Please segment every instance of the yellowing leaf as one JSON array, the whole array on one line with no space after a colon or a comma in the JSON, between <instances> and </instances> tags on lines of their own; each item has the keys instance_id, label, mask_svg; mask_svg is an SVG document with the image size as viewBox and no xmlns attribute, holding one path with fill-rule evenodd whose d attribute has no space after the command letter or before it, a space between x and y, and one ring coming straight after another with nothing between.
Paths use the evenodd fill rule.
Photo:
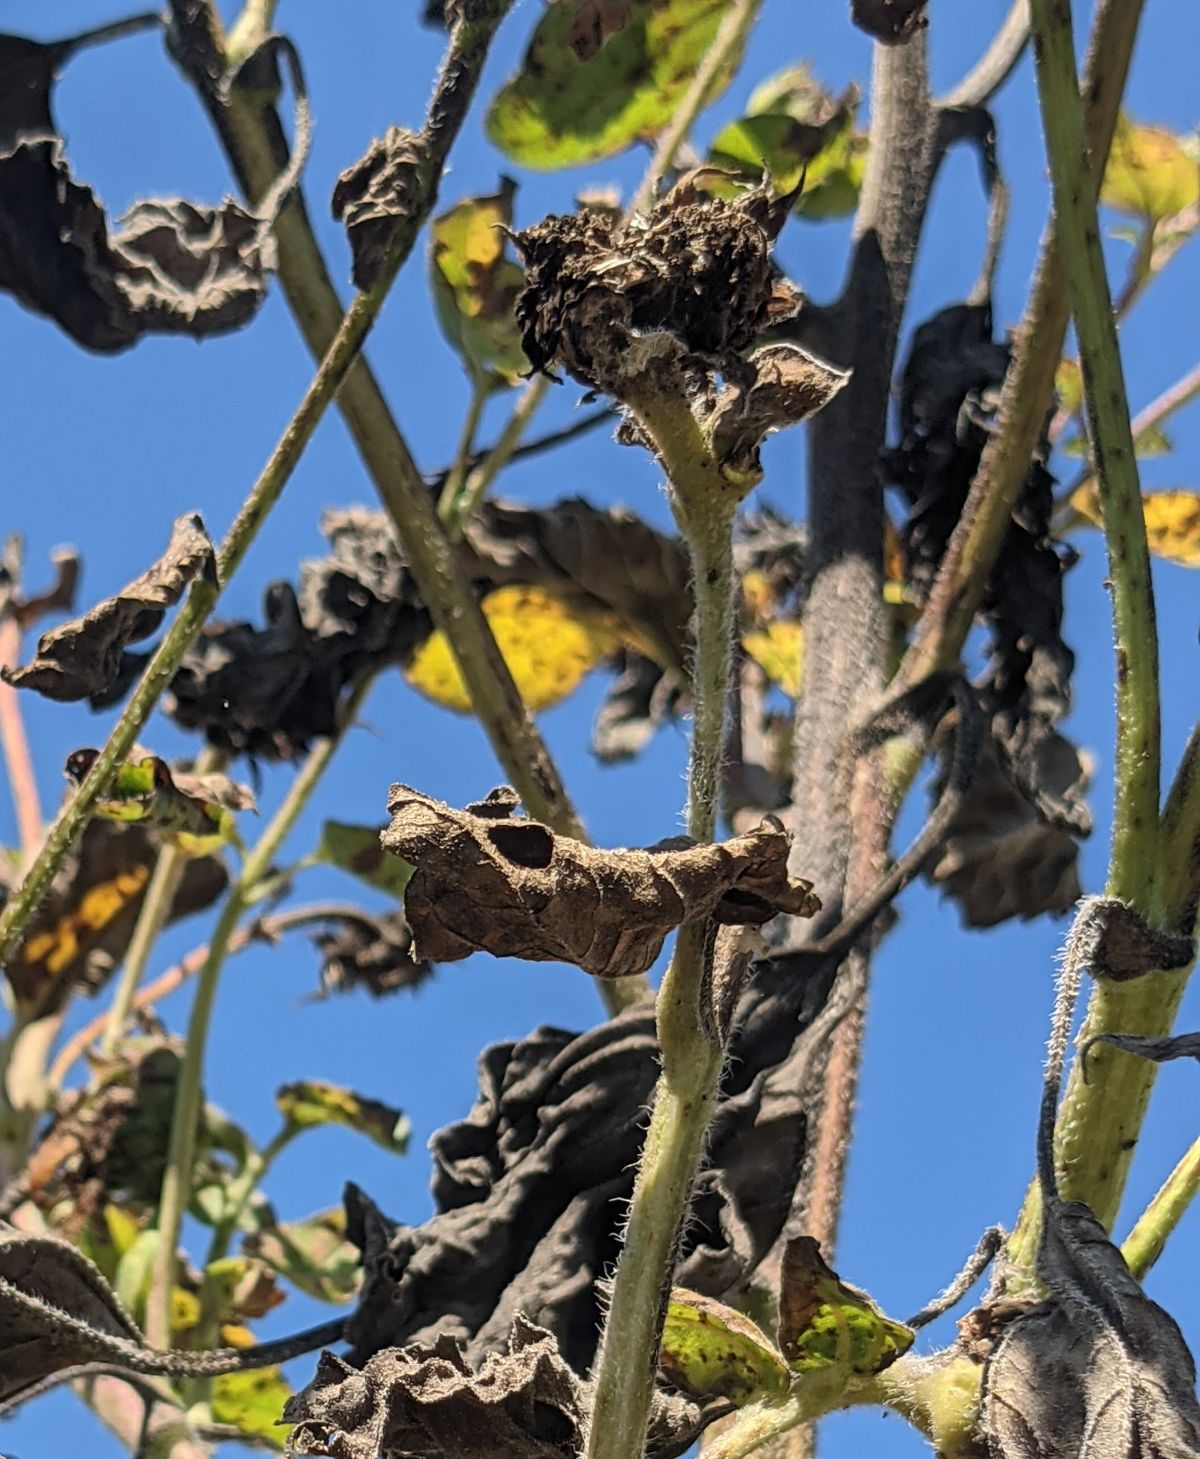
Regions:
<instances>
[{"instance_id":1,"label":"yellowing leaf","mask_svg":"<svg viewBox=\"0 0 1200 1459\"><path fill-rule=\"evenodd\" d=\"M884 1316L865 1293L842 1282L823 1260L818 1243L807 1235L788 1242L785 1249L779 1299L781 1351L794 1371L805 1373L821 1370L836 1371L847 1380L853 1376L868 1376L880 1372L908 1350L915 1338L912 1330Z\"/></svg>"},{"instance_id":2,"label":"yellowing leaf","mask_svg":"<svg viewBox=\"0 0 1200 1459\"><path fill-rule=\"evenodd\" d=\"M1136 124L1123 114L1118 120L1101 193L1101 200L1114 209L1154 221L1171 216L1200 201L1200 155L1195 138L1183 139L1165 128Z\"/></svg>"},{"instance_id":3,"label":"yellowing leaf","mask_svg":"<svg viewBox=\"0 0 1200 1459\"><path fill-rule=\"evenodd\" d=\"M471 378L500 385L515 385L530 368L522 349L515 314L515 300L524 283L524 269L506 254L506 230L512 222L513 180L503 179L499 192L490 196L467 198L434 220L431 229L430 271L437 315L444 334L462 358Z\"/></svg>"},{"instance_id":4,"label":"yellowing leaf","mask_svg":"<svg viewBox=\"0 0 1200 1459\"><path fill-rule=\"evenodd\" d=\"M492 103L485 123L490 140L510 157L533 170L552 170L612 156L641 140L652 138L672 119L677 104L713 40L727 8L727 0L630 0L628 21L585 61L572 46L576 8L568 4L550 4L536 27L521 66ZM724 89L733 73L729 66L709 95L710 102Z\"/></svg>"},{"instance_id":5,"label":"yellowing leaf","mask_svg":"<svg viewBox=\"0 0 1200 1459\"><path fill-rule=\"evenodd\" d=\"M403 1153L407 1147L410 1130L409 1120L400 1110L364 1097L337 1085L319 1080L306 1080L283 1086L276 1094L277 1107L286 1120L295 1127L308 1128L326 1125L340 1125L365 1135L391 1153Z\"/></svg>"},{"instance_id":6,"label":"yellowing leaf","mask_svg":"<svg viewBox=\"0 0 1200 1459\"><path fill-rule=\"evenodd\" d=\"M658 1364L674 1384L697 1398L721 1396L740 1406L761 1398L779 1395L786 1391L790 1380L788 1368L766 1334L751 1319L711 1298L678 1288L672 1290L665 1320Z\"/></svg>"},{"instance_id":7,"label":"yellowing leaf","mask_svg":"<svg viewBox=\"0 0 1200 1459\"><path fill-rule=\"evenodd\" d=\"M1200 492L1178 489L1143 494L1142 501L1148 544L1151 552L1164 559L1186 567L1200 567ZM1103 523L1098 489L1094 483L1087 483L1071 494L1070 505L1082 521L1101 528Z\"/></svg>"},{"instance_id":8,"label":"yellowing leaf","mask_svg":"<svg viewBox=\"0 0 1200 1459\"><path fill-rule=\"evenodd\" d=\"M1083 382L1081 368L1077 359L1063 358L1058 365L1055 375L1055 388L1060 409L1070 415L1078 414L1082 410L1084 397Z\"/></svg>"},{"instance_id":9,"label":"yellowing leaf","mask_svg":"<svg viewBox=\"0 0 1200 1459\"><path fill-rule=\"evenodd\" d=\"M93 940L143 891L150 877L150 865L134 866L85 891L76 907L70 909L51 927L28 938L21 952L22 961L29 965L42 964L48 973L57 976L78 959L84 942Z\"/></svg>"},{"instance_id":10,"label":"yellowing leaf","mask_svg":"<svg viewBox=\"0 0 1200 1459\"><path fill-rule=\"evenodd\" d=\"M232 1426L244 1434L265 1441L275 1448L283 1450L289 1426L280 1424L285 1403L292 1397L292 1390L278 1366L219 1376L212 1381L211 1400L212 1418L219 1424Z\"/></svg>"},{"instance_id":11,"label":"yellowing leaf","mask_svg":"<svg viewBox=\"0 0 1200 1459\"><path fill-rule=\"evenodd\" d=\"M525 703L534 711L550 707L571 694L590 670L623 641L612 615L583 612L545 588L509 584L486 595L481 606ZM440 705L462 712L470 712L471 702L446 638L435 632L417 651L404 672L407 683Z\"/></svg>"},{"instance_id":12,"label":"yellowing leaf","mask_svg":"<svg viewBox=\"0 0 1200 1459\"><path fill-rule=\"evenodd\" d=\"M800 694L803 662L803 627L798 621L777 620L767 623L764 627L751 630L742 635L743 649L785 693L794 698Z\"/></svg>"},{"instance_id":13,"label":"yellowing leaf","mask_svg":"<svg viewBox=\"0 0 1200 1459\"><path fill-rule=\"evenodd\" d=\"M267 1226L247 1236L244 1241L246 1252L256 1256L303 1291L320 1300L333 1303L348 1302L356 1291L361 1268L360 1251L345 1238L345 1209L338 1207L300 1221Z\"/></svg>"}]
</instances>

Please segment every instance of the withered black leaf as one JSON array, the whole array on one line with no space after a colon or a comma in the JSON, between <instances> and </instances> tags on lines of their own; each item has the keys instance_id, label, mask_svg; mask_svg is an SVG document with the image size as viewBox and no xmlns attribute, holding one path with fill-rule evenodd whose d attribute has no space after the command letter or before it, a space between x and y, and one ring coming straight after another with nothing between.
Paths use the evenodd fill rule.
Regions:
<instances>
[{"instance_id":1,"label":"withered black leaf","mask_svg":"<svg viewBox=\"0 0 1200 1459\"><path fill-rule=\"evenodd\" d=\"M927 23L925 13L928 0L851 0L851 16L853 23L873 38L887 45L903 43Z\"/></svg>"},{"instance_id":2,"label":"withered black leaf","mask_svg":"<svg viewBox=\"0 0 1200 1459\"><path fill-rule=\"evenodd\" d=\"M460 812L405 785L393 785L387 806L393 822L380 836L385 848L416 867L405 893L405 909L418 955L440 962L457 960L479 950L537 961L566 961L604 978L644 973L654 962L669 931L683 923L712 918L723 924L757 926L783 911L809 917L820 907L809 882L788 879L787 864L790 839L776 821L724 842L700 846L678 841L645 850L597 850L515 814L516 796L504 787L485 802Z\"/></svg>"},{"instance_id":3,"label":"withered black leaf","mask_svg":"<svg viewBox=\"0 0 1200 1459\"><path fill-rule=\"evenodd\" d=\"M665 670L654 660L632 650L618 650L614 663L616 674L597 713L592 731L591 748L601 762L612 763L634 757L644 749L662 725L675 716L686 696L686 685L680 675Z\"/></svg>"},{"instance_id":4,"label":"withered black leaf","mask_svg":"<svg viewBox=\"0 0 1200 1459\"><path fill-rule=\"evenodd\" d=\"M328 1456L332 1459L382 1459L419 1454L425 1459L457 1459L466 1454L485 1454L500 1459L566 1459L579 1453L590 1392L560 1355L552 1335L517 1314L502 1350L489 1353L475 1372L453 1338L442 1336L432 1343L385 1349L372 1356L360 1370L327 1353L322 1356L315 1380L286 1404L285 1420L296 1425L287 1444L290 1454ZM682 1453L698 1436L703 1425L698 1407L677 1396L656 1394L652 1411L647 1453L661 1459Z\"/></svg>"},{"instance_id":5,"label":"withered black leaf","mask_svg":"<svg viewBox=\"0 0 1200 1459\"><path fill-rule=\"evenodd\" d=\"M373 141L364 156L340 174L332 196L332 215L346 226L353 257L352 276L357 289L370 289L380 276L398 220L410 214L417 205L423 148L418 134L393 125L382 138Z\"/></svg>"},{"instance_id":6,"label":"withered black leaf","mask_svg":"<svg viewBox=\"0 0 1200 1459\"><path fill-rule=\"evenodd\" d=\"M1083 1051L1083 1056L1085 1071L1087 1056L1096 1044L1105 1044L1127 1053L1159 1063L1186 1057L1200 1059L1200 1032L1173 1036L1156 1037L1113 1034L1103 1034L1089 1040Z\"/></svg>"},{"instance_id":7,"label":"withered black leaf","mask_svg":"<svg viewBox=\"0 0 1200 1459\"><path fill-rule=\"evenodd\" d=\"M156 833L138 824L125 827L96 818L87 824L78 847L68 855L48 894L31 921L20 949L8 960L5 973L19 1007L29 1016L55 1012L73 989L81 986L93 991L102 986L120 962L130 939L161 842ZM189 858L171 906L171 921L211 906L225 888L228 873L216 856ZM20 879L14 862L0 855L0 904Z\"/></svg>"},{"instance_id":8,"label":"withered black leaf","mask_svg":"<svg viewBox=\"0 0 1200 1459\"><path fill-rule=\"evenodd\" d=\"M418 987L432 975L434 967L431 962L419 960L414 956L412 932L402 910L376 916L365 913L341 914L312 937L323 959L320 974L320 995L351 992L361 987L375 997Z\"/></svg>"},{"instance_id":9,"label":"withered black leaf","mask_svg":"<svg viewBox=\"0 0 1200 1459\"><path fill-rule=\"evenodd\" d=\"M40 636L36 658L24 667L2 670L4 679L18 687L31 688L54 700L73 701L104 693L119 676L124 649L157 631L167 609L176 603L189 583L200 576L215 581L216 559L212 544L198 515L177 518L167 550L147 571L109 599L104 599L87 613Z\"/></svg>"}]
</instances>

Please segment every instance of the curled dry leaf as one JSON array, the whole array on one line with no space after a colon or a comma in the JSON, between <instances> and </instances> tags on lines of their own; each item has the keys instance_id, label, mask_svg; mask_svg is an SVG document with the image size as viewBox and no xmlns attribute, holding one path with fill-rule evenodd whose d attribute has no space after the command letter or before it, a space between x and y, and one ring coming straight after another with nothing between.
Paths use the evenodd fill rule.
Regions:
<instances>
[{"instance_id":1,"label":"curled dry leaf","mask_svg":"<svg viewBox=\"0 0 1200 1459\"><path fill-rule=\"evenodd\" d=\"M838 369L794 344L767 345L750 356L744 378L736 377L722 386L708 424L713 445L729 474L757 478L761 473L758 449L767 436L802 421L824 408L849 380L849 372Z\"/></svg>"},{"instance_id":2,"label":"curled dry leaf","mask_svg":"<svg viewBox=\"0 0 1200 1459\"><path fill-rule=\"evenodd\" d=\"M1089 1040L1081 1051L1082 1065L1086 1076L1088 1057L1096 1044L1105 1044L1122 1051L1159 1063L1186 1057L1200 1059L1200 1032L1174 1036L1156 1037L1113 1034L1103 1034Z\"/></svg>"},{"instance_id":3,"label":"curled dry leaf","mask_svg":"<svg viewBox=\"0 0 1200 1459\"><path fill-rule=\"evenodd\" d=\"M352 277L357 288L367 290L379 280L399 221L412 213L418 204L422 146L419 136L412 131L392 125L383 138L374 140L362 158L340 174L332 195L332 215L346 226L353 257Z\"/></svg>"},{"instance_id":4,"label":"curled dry leaf","mask_svg":"<svg viewBox=\"0 0 1200 1459\"><path fill-rule=\"evenodd\" d=\"M682 924L712 917L724 924L758 926L783 911L809 917L820 907L809 883L788 878L789 837L778 823L770 821L741 837L706 846L674 842L646 850L597 850L516 815L516 794L505 786L461 812L404 785L394 785L389 800L392 825L381 836L384 847L415 866L404 902L418 954L440 962L455 961L479 950L537 961L566 961L600 977L622 977L644 972L653 964L669 931Z\"/></svg>"},{"instance_id":5,"label":"curled dry leaf","mask_svg":"<svg viewBox=\"0 0 1200 1459\"><path fill-rule=\"evenodd\" d=\"M580 1451L590 1392L564 1361L551 1334L516 1315L503 1350L489 1353L476 1373L452 1338L380 1351L360 1370L327 1353L322 1355L315 1380L285 1406L284 1420L296 1425L287 1444L291 1455L326 1455L333 1459L381 1459L418 1454L427 1459L457 1459L466 1454L486 1454L497 1459L567 1459ZM661 1394L655 1396L648 1441L648 1455L663 1459L682 1453L698 1436L703 1425L698 1409L683 1399Z\"/></svg>"},{"instance_id":6,"label":"curled dry leaf","mask_svg":"<svg viewBox=\"0 0 1200 1459\"><path fill-rule=\"evenodd\" d=\"M28 666L0 671L8 682L60 701L73 701L106 693L119 678L124 649L156 632L167 609L177 602L190 582L199 577L215 581L216 559L212 544L198 515L177 518L167 550L148 570L115 595L102 601L83 616L42 634L35 659Z\"/></svg>"},{"instance_id":7,"label":"curled dry leaf","mask_svg":"<svg viewBox=\"0 0 1200 1459\"><path fill-rule=\"evenodd\" d=\"M414 957L412 933L402 910L375 916L361 911L332 918L313 938L322 958L318 996L350 992L362 987L374 997L418 987L432 975L434 965Z\"/></svg>"},{"instance_id":8,"label":"curled dry leaf","mask_svg":"<svg viewBox=\"0 0 1200 1459\"><path fill-rule=\"evenodd\" d=\"M911 1329L886 1317L865 1293L843 1282L822 1258L818 1242L804 1235L785 1244L779 1298L779 1334L781 1351L793 1369L801 1374L833 1368L847 1380L854 1376L870 1376L883 1370L909 1349L916 1336Z\"/></svg>"},{"instance_id":9,"label":"curled dry leaf","mask_svg":"<svg viewBox=\"0 0 1200 1459\"><path fill-rule=\"evenodd\" d=\"M1113 896L1092 896L1082 904L1072 932L1072 940L1081 965L1094 977L1114 981L1128 981L1158 970L1175 970L1188 966L1195 956L1195 945L1191 937L1165 931L1150 924L1136 908Z\"/></svg>"},{"instance_id":10,"label":"curled dry leaf","mask_svg":"<svg viewBox=\"0 0 1200 1459\"><path fill-rule=\"evenodd\" d=\"M889 45L903 43L927 23L925 13L928 0L851 0L851 17L854 24L876 40Z\"/></svg>"}]
</instances>

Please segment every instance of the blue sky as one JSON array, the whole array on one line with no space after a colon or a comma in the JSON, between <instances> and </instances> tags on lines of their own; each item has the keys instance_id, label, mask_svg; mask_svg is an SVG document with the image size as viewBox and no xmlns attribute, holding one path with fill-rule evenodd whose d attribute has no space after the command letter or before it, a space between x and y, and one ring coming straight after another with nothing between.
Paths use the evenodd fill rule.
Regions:
<instances>
[{"instance_id":1,"label":"blue sky","mask_svg":"<svg viewBox=\"0 0 1200 1459\"><path fill-rule=\"evenodd\" d=\"M987 1225L1012 1221L1032 1167L1035 1115L1060 921L972 934L922 886L902 897L900 923L877 958L838 1269L901 1317L945 1285ZM243 333L205 343L151 338L118 358L87 357L47 323L1 296L0 531L24 534L32 583L54 544L73 542L86 558L85 603L127 582L161 550L175 514L200 510L214 536L224 531L308 383L312 367L277 286L258 319ZM339 1130L315 1131L284 1154L269 1183L279 1213L293 1218L335 1203L349 1175L400 1219L417 1222L428 1213L426 1136L470 1107L479 1049L547 1022L581 1028L600 1014L595 994L581 973L476 959L446 969L413 999L308 1001L318 964L305 941L270 954L251 952L229 965L220 994L207 1069L207 1094L263 1138L274 1131L274 1088L295 1077L329 1078L404 1107L414 1123L412 1154L400 1161ZM317 129L305 187L321 241L349 298L348 251L326 203L336 175L390 124L420 122L442 39L415 24L416 0L284 0L278 17L304 56ZM92 183L114 216L140 196L177 194L216 201L232 184L205 115L151 34L86 53L67 68L55 100L76 175ZM459 804L501 779L480 729L419 700L394 674L379 684L291 846L298 856L313 847L320 818L381 820L388 783L402 779ZM596 842L645 845L677 830L683 795L685 728L667 729L635 764L603 770L586 753L588 728L604 688L596 677L541 724ZM367 352L419 462L432 469L452 454L467 393L460 365L435 328L420 256L413 257L390 298ZM259 617L263 586L323 551L316 525L323 507L373 502L373 492L336 412L329 413L265 531L222 601L222 616ZM1081 855L1085 890L1103 887L1111 797L1112 655L1101 539L1091 534L1069 579L1066 636L1079 657L1070 733L1095 755L1095 833ZM869 77L869 47L839 6L767 1L741 74L697 130L702 143L735 114L759 79L804 59L831 88ZM1029 62L997 101L1000 156L1014 199L995 295L998 328L1017 321L1049 196ZM509 472L503 494L535 503L579 493L599 504L625 503L665 527L670 516L652 463L599 434ZM986 216L973 157L950 157L933 198L907 324L963 297L976 276ZM1200 251L1194 244L1151 290L1123 333L1133 407L1143 406L1196 362ZM1179 42L1194 20L1189 0L1162 0L1147 9L1127 104L1136 117L1182 129L1195 125L1194 48ZM1198 576L1155 564L1163 658L1165 765L1172 768L1197 709ZM1195 1135L1195 1067L1179 1063L1164 1070L1135 1164L1123 1230ZM0 1451L24 1459L54 1459L78 1445L97 1459L121 1453L73 1398L61 1394L34 1405L0 1430ZM932 1L934 86L945 90L974 59L1007 9L1007 0ZM64 755L105 735L107 719L28 696L23 700L46 806L56 804ZM818 300L837 293L846 254L847 224L789 224L779 251L787 270ZM518 223L567 208L582 182L634 183L645 161L637 152L581 171L519 178ZM1148 1283L1200 1345L1199 1228L1193 1219L1177 1236ZM48 39L124 14L115 0L6 0L4 29ZM830 1422L822 1454L833 1459L886 1443L889 1455L925 1452L900 1421L865 1413ZM440 201L492 189L509 164L481 138L477 111L454 155ZM793 514L804 511L804 441L795 431L770 443L762 498ZM1199 484L1200 409L1173 422L1174 455L1145 463L1146 486ZM512 68L542 6L519 0L487 67L485 98ZM297 1297L261 1326L272 1333L317 1320L316 1308ZM185 753L191 743L158 717L142 739L161 754ZM192 925L163 939L153 972L201 939ZM570 385L554 390L542 424L567 421L579 395ZM260 801L269 812L287 781L287 771L265 768ZM304 895L346 894L343 880L314 871ZM902 841L917 827L924 801L918 794L899 828ZM0 792L0 841L13 841L12 808ZM162 1008L174 1028L186 1019L186 992ZM1181 1026L1200 1025L1200 998L1192 990ZM493 402L484 438L503 420L507 401ZM948 1321L922 1340L951 1337Z\"/></svg>"}]
</instances>

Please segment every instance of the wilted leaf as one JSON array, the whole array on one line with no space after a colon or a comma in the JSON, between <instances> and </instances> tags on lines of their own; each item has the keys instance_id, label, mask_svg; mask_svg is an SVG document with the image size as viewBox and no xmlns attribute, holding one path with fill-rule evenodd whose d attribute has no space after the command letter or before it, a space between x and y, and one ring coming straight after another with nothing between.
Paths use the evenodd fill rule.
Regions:
<instances>
[{"instance_id":1,"label":"wilted leaf","mask_svg":"<svg viewBox=\"0 0 1200 1459\"><path fill-rule=\"evenodd\" d=\"M69 855L28 928L20 949L8 959L4 973L25 1016L53 1012L74 987L83 985L93 990L103 985L122 958L133 930L159 849L158 838L144 826L125 827L100 819L88 823L77 849ZM228 881L224 866L213 857L189 859L171 906L172 922L213 904ZM0 855L0 905L19 880L17 865Z\"/></svg>"},{"instance_id":2,"label":"wilted leaf","mask_svg":"<svg viewBox=\"0 0 1200 1459\"><path fill-rule=\"evenodd\" d=\"M658 1366L674 1384L698 1399L717 1395L739 1405L786 1392L790 1379L788 1368L766 1334L744 1315L712 1299L678 1288L672 1291L664 1323Z\"/></svg>"},{"instance_id":3,"label":"wilted leaf","mask_svg":"<svg viewBox=\"0 0 1200 1459\"><path fill-rule=\"evenodd\" d=\"M636 756L651 740L659 728L676 714L686 697L686 686L681 674L664 670L661 665L645 655L626 649L618 652L613 663L617 673L596 716L592 732L591 749L600 761L610 763Z\"/></svg>"},{"instance_id":4,"label":"wilted leaf","mask_svg":"<svg viewBox=\"0 0 1200 1459\"><path fill-rule=\"evenodd\" d=\"M532 711L552 707L573 692L592 669L621 642L621 633L611 614L581 609L551 590L543 587L513 585L499 588L485 597L481 605L523 700ZM436 631L418 648L404 671L405 681L438 704L464 713L472 710L471 700L446 636Z\"/></svg>"},{"instance_id":5,"label":"wilted leaf","mask_svg":"<svg viewBox=\"0 0 1200 1459\"><path fill-rule=\"evenodd\" d=\"M284 1417L296 1425L289 1447L296 1455L329 1455L339 1459L362 1459L419 1454L425 1459L458 1459L465 1454L486 1454L491 1459L567 1459L579 1452L590 1392L563 1359L552 1336L516 1314L504 1351L490 1352L476 1374L451 1337L440 1338L433 1344L386 1349L373 1356L361 1371L328 1353L322 1354L315 1379L288 1404ZM703 1425L697 1408L682 1399L660 1394L654 1397L647 1451L656 1459L681 1454L697 1437Z\"/></svg>"},{"instance_id":6,"label":"wilted leaf","mask_svg":"<svg viewBox=\"0 0 1200 1459\"><path fill-rule=\"evenodd\" d=\"M359 911L348 912L330 920L326 927L314 934L314 941L323 958L320 979L320 994L351 992L362 986L375 997L420 986L433 972L433 964L414 958L411 931L402 910L375 917Z\"/></svg>"},{"instance_id":7,"label":"wilted leaf","mask_svg":"<svg viewBox=\"0 0 1200 1459\"><path fill-rule=\"evenodd\" d=\"M248 1254L258 1258L302 1291L324 1302L347 1303L356 1290L360 1273L359 1252L346 1238L344 1210L337 1208L300 1221L267 1225L246 1236L242 1244Z\"/></svg>"},{"instance_id":8,"label":"wilted leaf","mask_svg":"<svg viewBox=\"0 0 1200 1459\"><path fill-rule=\"evenodd\" d=\"M309 1080L285 1085L276 1093L276 1104L287 1122L302 1129L325 1125L340 1125L365 1135L391 1153L405 1153L410 1131L409 1121L401 1111L325 1081Z\"/></svg>"},{"instance_id":9,"label":"wilted leaf","mask_svg":"<svg viewBox=\"0 0 1200 1459\"><path fill-rule=\"evenodd\" d=\"M384 852L380 843L381 826L361 826L329 820L323 823L320 838L313 856L315 860L348 872L366 883L397 898L402 897L413 869L401 860Z\"/></svg>"},{"instance_id":10,"label":"wilted leaf","mask_svg":"<svg viewBox=\"0 0 1200 1459\"><path fill-rule=\"evenodd\" d=\"M1133 1055L1159 1063L1186 1057L1200 1059L1200 1033L1173 1036L1157 1037L1111 1034L1103 1034L1090 1039L1084 1048L1083 1057L1085 1070L1087 1056L1095 1044L1102 1043Z\"/></svg>"},{"instance_id":11,"label":"wilted leaf","mask_svg":"<svg viewBox=\"0 0 1200 1459\"><path fill-rule=\"evenodd\" d=\"M345 223L353 257L352 277L357 288L368 291L378 280L387 260L388 251L400 221L417 207L419 199L419 171L422 154L421 138L409 130L392 125L382 139L374 139L364 156L340 174L332 195L333 218Z\"/></svg>"},{"instance_id":12,"label":"wilted leaf","mask_svg":"<svg viewBox=\"0 0 1200 1459\"><path fill-rule=\"evenodd\" d=\"M804 421L821 410L846 386L851 372L840 370L793 344L768 345L752 353L744 366L743 379L726 380L706 425L726 476L735 481L745 476L757 480L761 473L759 448L768 435Z\"/></svg>"},{"instance_id":13,"label":"wilted leaf","mask_svg":"<svg viewBox=\"0 0 1200 1459\"><path fill-rule=\"evenodd\" d=\"M566 961L604 978L644 972L654 963L668 932L678 925L710 917L729 925L761 925L782 911L809 917L820 907L809 882L790 880L786 869L790 838L775 821L745 835L712 845L670 844L647 850L598 851L515 814L517 797L507 786L492 792L488 799L461 812L403 785L394 785L388 802L393 822L382 838L385 847L417 867L406 891L405 908L419 954L440 962L457 960L479 950L536 961Z\"/></svg>"},{"instance_id":14,"label":"wilted leaf","mask_svg":"<svg viewBox=\"0 0 1200 1459\"><path fill-rule=\"evenodd\" d=\"M899 44L908 40L915 31L926 24L925 13L927 0L851 0L851 16L853 23L873 38L885 44Z\"/></svg>"},{"instance_id":15,"label":"wilted leaf","mask_svg":"<svg viewBox=\"0 0 1200 1459\"><path fill-rule=\"evenodd\" d=\"M1184 490L1166 490L1143 494L1142 501L1148 545L1151 551L1158 556L1186 567L1200 567L1200 492ZM1071 494L1070 505L1079 516L1090 524L1103 528L1103 521L1098 488L1094 483L1087 483Z\"/></svg>"},{"instance_id":16,"label":"wilted leaf","mask_svg":"<svg viewBox=\"0 0 1200 1459\"><path fill-rule=\"evenodd\" d=\"M1172 216L1200 200L1200 147L1195 136L1185 140L1165 128L1138 124L1122 113L1114 134L1101 192L1101 201L1119 211L1148 219L1151 223Z\"/></svg>"},{"instance_id":17,"label":"wilted leaf","mask_svg":"<svg viewBox=\"0 0 1200 1459\"><path fill-rule=\"evenodd\" d=\"M199 576L215 582L216 562L212 544L198 515L177 518L166 553L148 570L113 597L102 601L82 618L64 624L40 636L36 658L27 666L0 671L7 681L19 687L31 688L55 700L71 701L104 694L118 678L123 650L153 633L160 625L166 610L178 601L188 583Z\"/></svg>"},{"instance_id":18,"label":"wilted leaf","mask_svg":"<svg viewBox=\"0 0 1200 1459\"><path fill-rule=\"evenodd\" d=\"M485 121L489 137L505 154L533 170L552 170L615 155L639 141L654 137L672 118L677 105L714 38L725 9L723 0L629 0L629 20L599 51L582 60L573 45L578 36L573 5L550 5L539 21L520 68L492 103ZM708 100L715 100L731 77L736 58L724 71Z\"/></svg>"},{"instance_id":19,"label":"wilted leaf","mask_svg":"<svg viewBox=\"0 0 1200 1459\"><path fill-rule=\"evenodd\" d=\"M433 220L431 227L430 267L436 311L444 334L462 358L469 375L478 382L491 381L500 386L516 384L530 369L521 347L514 306L524 281L523 269L506 254L507 233L512 221L512 204L516 183L506 177L495 195L468 198Z\"/></svg>"},{"instance_id":20,"label":"wilted leaf","mask_svg":"<svg viewBox=\"0 0 1200 1459\"><path fill-rule=\"evenodd\" d=\"M204 1283L219 1304L222 1325L261 1318L284 1302L287 1295L279 1288L272 1265L257 1257L248 1254L223 1257L209 1263L204 1272Z\"/></svg>"},{"instance_id":21,"label":"wilted leaf","mask_svg":"<svg viewBox=\"0 0 1200 1459\"><path fill-rule=\"evenodd\" d=\"M789 1365L800 1374L833 1367L847 1377L872 1375L883 1370L909 1349L914 1339L913 1330L884 1316L865 1293L842 1282L823 1260L818 1243L805 1235L788 1242L785 1248L779 1297L780 1345Z\"/></svg>"},{"instance_id":22,"label":"wilted leaf","mask_svg":"<svg viewBox=\"0 0 1200 1459\"><path fill-rule=\"evenodd\" d=\"M287 1428L280 1423L285 1406L293 1397L293 1390L278 1367L269 1367L248 1372L224 1374L213 1380L210 1398L212 1417L216 1423L231 1426L247 1436L266 1441L270 1446L281 1450L285 1447Z\"/></svg>"},{"instance_id":23,"label":"wilted leaf","mask_svg":"<svg viewBox=\"0 0 1200 1459\"><path fill-rule=\"evenodd\" d=\"M758 182L765 169L779 193L791 193L804 184L794 203L794 212L809 219L843 216L853 211L865 171L866 135L855 127L860 93L851 85L836 99L822 89L805 66L796 66L758 87L749 100L746 115L724 128L713 141L708 154L709 163L748 182Z\"/></svg>"},{"instance_id":24,"label":"wilted leaf","mask_svg":"<svg viewBox=\"0 0 1200 1459\"><path fill-rule=\"evenodd\" d=\"M237 839L236 812L255 808L251 791L220 773L196 774L173 771L166 761L137 750L130 759L120 764L107 788L95 801L94 812L97 817L123 824L137 823L151 826L166 841L192 856L209 855L226 843ZM73 751L66 763L66 777L79 786L101 753L93 749Z\"/></svg>"}]
</instances>

